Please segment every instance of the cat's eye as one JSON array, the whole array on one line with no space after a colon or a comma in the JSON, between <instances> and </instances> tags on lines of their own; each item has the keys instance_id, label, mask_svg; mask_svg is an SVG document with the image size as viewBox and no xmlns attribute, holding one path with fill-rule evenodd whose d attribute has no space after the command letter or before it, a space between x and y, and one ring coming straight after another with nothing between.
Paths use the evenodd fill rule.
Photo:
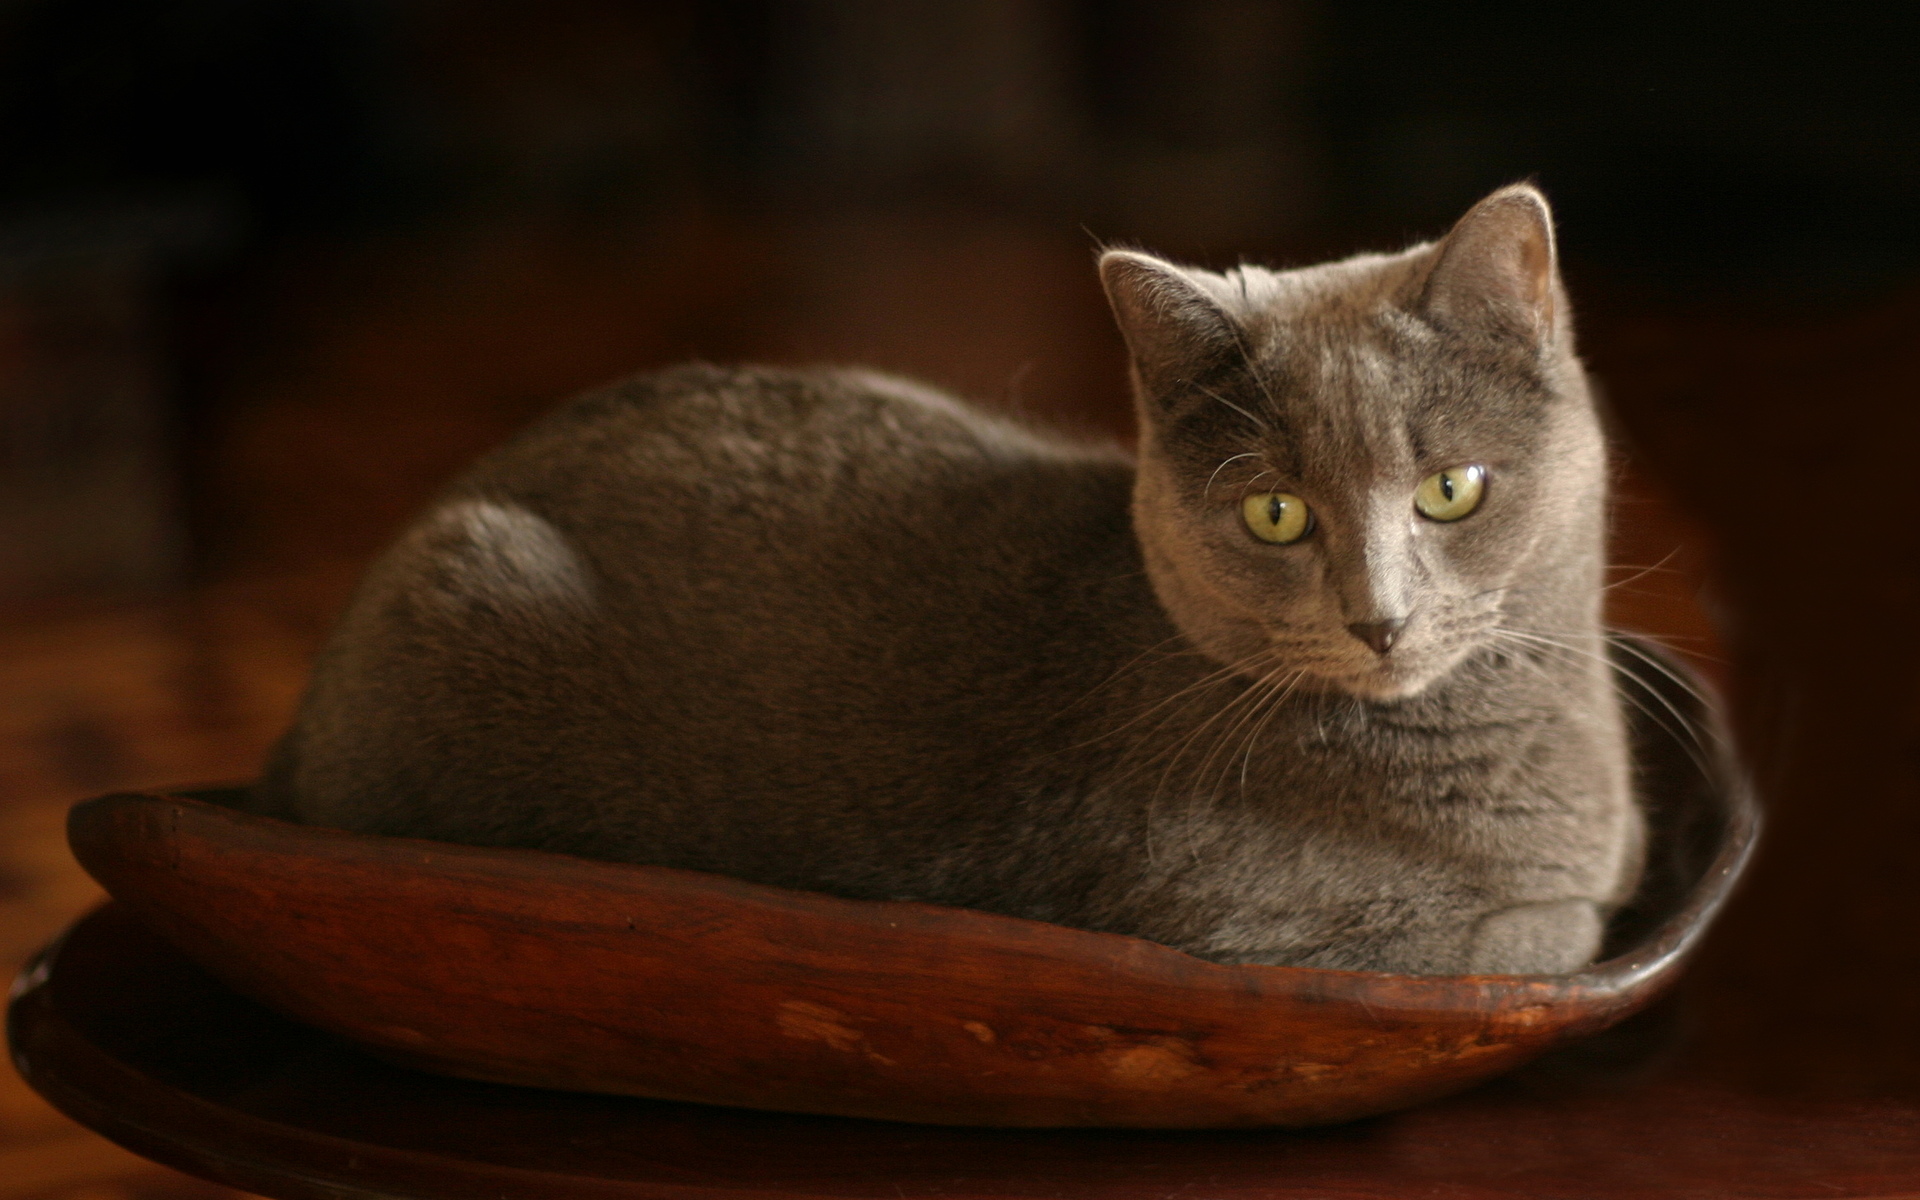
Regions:
<instances>
[{"instance_id":1,"label":"cat's eye","mask_svg":"<svg viewBox=\"0 0 1920 1200\"><path fill-rule=\"evenodd\" d=\"M1486 474L1485 468L1477 464L1446 468L1429 476L1416 488L1415 505L1419 512L1430 519L1441 522L1457 521L1473 512L1479 505L1484 494Z\"/></svg>"},{"instance_id":2,"label":"cat's eye","mask_svg":"<svg viewBox=\"0 0 1920 1200\"><path fill-rule=\"evenodd\" d=\"M1296 542L1310 530L1312 522L1310 509L1300 497L1285 493L1261 493L1246 497L1242 503L1242 516L1249 530L1262 541L1277 544Z\"/></svg>"}]
</instances>

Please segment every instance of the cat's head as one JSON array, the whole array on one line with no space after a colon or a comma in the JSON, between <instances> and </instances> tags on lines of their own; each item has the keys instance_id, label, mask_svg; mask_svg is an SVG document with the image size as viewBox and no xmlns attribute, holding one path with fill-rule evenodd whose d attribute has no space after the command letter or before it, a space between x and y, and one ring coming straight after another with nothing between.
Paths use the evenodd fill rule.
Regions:
<instances>
[{"instance_id":1,"label":"cat's head","mask_svg":"<svg viewBox=\"0 0 1920 1200\"><path fill-rule=\"evenodd\" d=\"M1573 345L1547 204L1531 186L1508 187L1479 202L1441 241L1286 272L1246 266L1222 274L1174 265L1139 252L1111 250L1099 269L1131 355L1142 431L1133 517L1155 591L1182 632L1208 654L1251 675L1300 670L1313 683L1381 701L1419 693L1488 641L1518 608L1591 617L1597 597L1606 451Z\"/></svg>"}]
</instances>

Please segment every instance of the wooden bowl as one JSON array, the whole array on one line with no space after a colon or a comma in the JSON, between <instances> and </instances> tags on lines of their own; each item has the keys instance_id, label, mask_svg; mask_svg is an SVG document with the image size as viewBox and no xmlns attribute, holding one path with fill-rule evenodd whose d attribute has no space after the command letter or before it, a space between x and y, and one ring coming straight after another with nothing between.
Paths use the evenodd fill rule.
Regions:
<instances>
[{"instance_id":1,"label":"wooden bowl","mask_svg":"<svg viewBox=\"0 0 1920 1200\"><path fill-rule=\"evenodd\" d=\"M1709 712L1680 686L1644 690L1634 746L1656 848L1643 896L1615 921L1607 960L1573 975L1427 977L1211 963L1148 941L917 903L854 901L745 883L717 875L309 828L240 811L244 790L110 795L76 807L68 831L75 855L116 899L235 989L396 1062L471 1079L779 1110L961 1125L1185 1128L1317 1124L1381 1113L1458 1090L1642 1009L1672 982L1742 869L1756 836L1756 809ZM1705 730L1702 747L1679 736L1682 716Z\"/></svg>"}]
</instances>

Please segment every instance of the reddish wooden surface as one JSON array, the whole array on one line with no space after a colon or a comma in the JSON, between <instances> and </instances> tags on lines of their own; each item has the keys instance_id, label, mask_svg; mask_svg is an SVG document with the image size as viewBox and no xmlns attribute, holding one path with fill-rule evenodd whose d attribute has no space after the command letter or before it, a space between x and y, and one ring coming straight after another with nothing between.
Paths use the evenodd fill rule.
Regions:
<instances>
[{"instance_id":1,"label":"reddish wooden surface","mask_svg":"<svg viewBox=\"0 0 1920 1200\"><path fill-rule=\"evenodd\" d=\"M1178 1131L956 1129L756 1112L470 1083L396 1068L235 995L115 906L84 920L44 961L15 999L10 1021L16 1063L61 1108L135 1150L196 1173L284 1200L400 1195L418 1200L721 1200L872 1198L879 1200L1133 1200L1182 1195L1210 1200L1378 1200L1414 1196L1466 1200L1660 1200L1674 1198L1885 1200L1920 1193L1920 1105L1887 1101L1808 1101L1754 1094L1672 1067L1658 1011L1470 1092L1401 1114L1316 1130Z\"/></svg>"},{"instance_id":2,"label":"reddish wooden surface","mask_svg":"<svg viewBox=\"0 0 1920 1200\"><path fill-rule=\"evenodd\" d=\"M1575 976L1426 977L1209 963L1146 941L931 905L850 901L690 872L321 830L251 815L200 800L133 794L105 797L74 810L69 833L77 857L115 898L241 992L402 1062L475 1079L780 1110L965 1125L1208 1128L1340 1121L1396 1109L1461 1089L1641 1009L1672 981L1738 872L1754 833L1745 790L1677 776L1686 756L1667 748L1665 767L1650 753L1664 872L1628 951Z\"/></svg>"}]
</instances>

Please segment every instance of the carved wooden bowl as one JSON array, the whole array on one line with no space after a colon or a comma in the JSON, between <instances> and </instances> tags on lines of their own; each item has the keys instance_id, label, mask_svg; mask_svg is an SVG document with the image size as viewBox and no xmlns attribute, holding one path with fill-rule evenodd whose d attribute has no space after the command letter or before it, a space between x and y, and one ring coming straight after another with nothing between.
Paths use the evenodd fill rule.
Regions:
<instances>
[{"instance_id":1,"label":"carved wooden bowl","mask_svg":"<svg viewBox=\"0 0 1920 1200\"><path fill-rule=\"evenodd\" d=\"M1752 798L1726 757L1713 715L1679 686L1625 683L1638 692L1637 769L1654 827L1655 853L1644 895L1614 923L1608 959L1575 975L1426 977L1210 963L1144 940L917 903L852 901L684 871L332 831L244 813L244 791L111 795L76 807L68 830L76 857L122 903L237 990L400 1063L472 1079L770 1109L961 1125L1203 1127L1317 1124L1376 1114L1455 1091L1641 1010L1674 979L1748 858L1757 827ZM1682 737L1682 718L1704 732L1698 741Z\"/></svg>"}]
</instances>

